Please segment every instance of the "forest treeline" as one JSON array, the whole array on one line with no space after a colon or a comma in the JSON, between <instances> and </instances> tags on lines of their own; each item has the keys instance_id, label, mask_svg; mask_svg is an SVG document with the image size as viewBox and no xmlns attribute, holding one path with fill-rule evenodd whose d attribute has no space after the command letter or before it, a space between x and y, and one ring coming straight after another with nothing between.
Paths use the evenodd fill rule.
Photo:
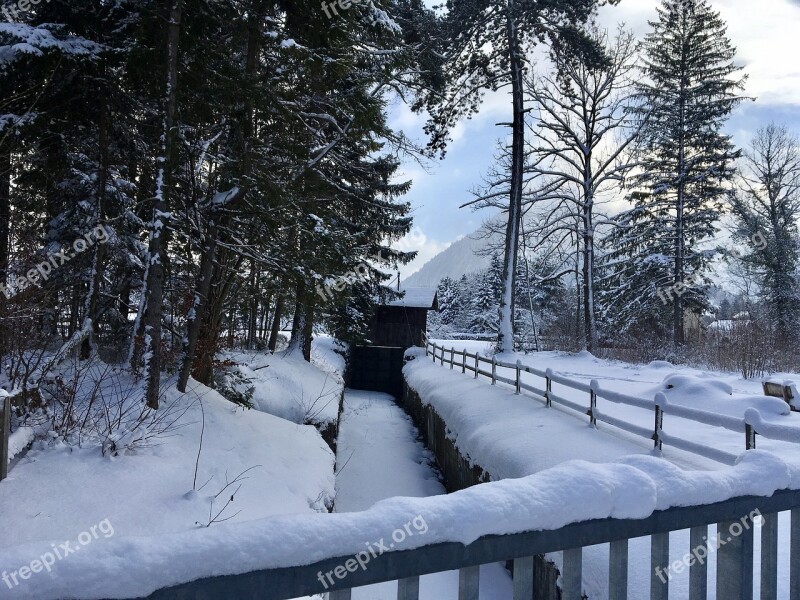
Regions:
<instances>
[{"instance_id":1,"label":"forest treeline","mask_svg":"<svg viewBox=\"0 0 800 600\"><path fill-rule=\"evenodd\" d=\"M766 236L768 250L750 249L740 261L766 302L770 328L786 334L796 326L797 143L779 126L764 128L748 154L735 149L721 127L745 94L734 51L719 15L703 0L663 0L652 31L641 43L625 32L607 34L593 24L597 7L617 0L451 0L437 12L418 0L371 0L332 13L315 1L206 0L55 1L28 5L0 28L0 348L5 386L34 388L62 361L95 358L127 368L143 381L148 406L158 407L163 373L175 374L182 390L190 377L213 386L219 349L232 346L275 349L283 326L292 330L291 343L308 358L313 331L323 328L346 341L364 341L376 302L394 296L388 274L414 257L390 247L412 229L411 206L402 198L412 183L396 177L401 161L444 154L452 126L476 113L487 93L509 91L509 137L475 205L501 208L505 224L494 272L499 280L493 329L503 350L521 344L519 310L535 293L553 295L564 278L577 271L582 345L594 351L609 327L621 335L649 333L683 345L686 314L709 306L705 275L717 250L708 246L726 209L737 215L736 237ZM420 145L388 124L391 103L404 102L428 119ZM597 208L608 194L629 198L631 209L613 217ZM547 69L532 64L535 46L547 48ZM677 290L666 304L657 301L664 286ZM336 281L337 293L320 296L315 290ZM338 291L343 274L360 274Z\"/></svg>"}]
</instances>

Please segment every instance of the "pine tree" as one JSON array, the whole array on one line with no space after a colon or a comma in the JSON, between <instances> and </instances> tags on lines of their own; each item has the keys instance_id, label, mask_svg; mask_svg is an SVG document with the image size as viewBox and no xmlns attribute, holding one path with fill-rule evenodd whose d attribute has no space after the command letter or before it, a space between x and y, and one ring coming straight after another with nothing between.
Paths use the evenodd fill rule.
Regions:
<instances>
[{"instance_id":1,"label":"pine tree","mask_svg":"<svg viewBox=\"0 0 800 600\"><path fill-rule=\"evenodd\" d=\"M497 333L500 325L498 317L498 310L503 294L503 264L498 254L493 254L489 268L481 272L476 279L477 288L475 289L472 303L474 314L470 327L471 331L475 333Z\"/></svg>"},{"instance_id":2,"label":"pine tree","mask_svg":"<svg viewBox=\"0 0 800 600\"><path fill-rule=\"evenodd\" d=\"M455 282L449 277L445 277L440 282L437 293L441 323L444 325L453 325L456 321L463 308L460 296Z\"/></svg>"},{"instance_id":3,"label":"pine tree","mask_svg":"<svg viewBox=\"0 0 800 600\"><path fill-rule=\"evenodd\" d=\"M610 281L618 286L604 296L609 304L604 311L614 314L617 323L654 320L660 323L666 316L659 303L671 308L672 339L677 346L684 342L684 313L687 308L702 310L708 303L704 288L705 272L713 253L700 245L715 234L726 191L734 175L734 161L739 155L722 128L731 112L743 99L738 95L745 81L734 62L735 49L727 37L725 23L706 0L662 0L658 15L643 43L644 77L639 88L642 101L641 112L649 118L640 138L640 173L632 182L637 191L631 197L636 207L618 218L618 227L608 240L609 252L607 266L611 270Z\"/></svg>"}]
</instances>

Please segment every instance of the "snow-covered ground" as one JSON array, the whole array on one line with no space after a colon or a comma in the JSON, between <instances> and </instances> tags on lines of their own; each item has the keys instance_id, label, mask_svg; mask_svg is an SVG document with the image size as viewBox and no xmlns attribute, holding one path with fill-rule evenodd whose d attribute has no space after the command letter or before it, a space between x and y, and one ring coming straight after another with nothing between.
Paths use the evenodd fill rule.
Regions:
<instances>
[{"instance_id":1,"label":"snow-covered ground","mask_svg":"<svg viewBox=\"0 0 800 600\"><path fill-rule=\"evenodd\" d=\"M549 408L529 397L515 395L514 391L502 385L493 386L483 378L479 380L420 357L410 362L404 370L409 385L420 394L424 403L432 405L447 424L451 436L461 453L490 473L496 479L524 477L573 459L607 462L629 455L651 453L653 444L631 438L623 439L606 430L590 428L587 418L579 419L558 409ZM681 464L701 469L705 462L683 455Z\"/></svg>"},{"instance_id":2,"label":"snow-covered ground","mask_svg":"<svg viewBox=\"0 0 800 600\"><path fill-rule=\"evenodd\" d=\"M0 514L4 515L0 548L6 549L30 542L71 539L90 526L108 518L118 536L157 535L205 527L237 489L238 483L214 498L231 481L245 472L234 501L216 519L248 521L273 515L324 511L334 496L333 455L314 427L295 424L264 413L235 406L210 389L191 380L186 394L179 394L170 381L162 410L171 412L176 420L173 430L133 451L103 456L97 446L80 447L59 441L54 443L36 442L30 452L10 471L9 478L0 485Z\"/></svg>"},{"instance_id":3,"label":"snow-covered ground","mask_svg":"<svg viewBox=\"0 0 800 600\"><path fill-rule=\"evenodd\" d=\"M337 454L335 511L340 512L353 512L367 509L379 500L396 496L423 497L444 494L445 490L434 467L435 460L418 437L417 430L408 416L388 394L357 390L346 390Z\"/></svg>"},{"instance_id":4,"label":"snow-covered ground","mask_svg":"<svg viewBox=\"0 0 800 600\"><path fill-rule=\"evenodd\" d=\"M318 398L328 381L340 383L343 361L328 337L314 345L314 366L293 355L232 354L250 380L259 411L243 409L193 381L183 396L167 381L162 413L175 415L175 427L148 442L130 445L130 430L116 436L119 452L102 451L96 442L56 439L38 441L0 486L0 513L4 516L0 550L0 570L18 571L69 539L80 550L13 586L0 585L0 598L108 598L145 594L157 588L202 577L302 564L363 551L365 543L388 537L405 524L415 522L414 533L396 548L407 549L446 541L468 543L484 535L557 528L572 522L602 517L641 518L665 507L712 502L746 494L770 495L776 489L800 488L800 469L791 461L762 450L748 452L735 467L703 463L697 471L685 456L672 457L675 463L652 456L648 443L589 427L585 417L557 409L547 409L532 399L419 359L406 369L438 407L463 451L501 480L446 495L409 418L384 394L350 391L346 393L334 484L334 457L316 429L293 421L308 421L298 397ZM635 367L549 353L534 358L554 361L549 367L588 379L625 374L645 391L663 383L665 366ZM605 597L607 548L600 546L585 550L584 585L592 600ZM649 548L646 539L631 541L631 598L644 598L649 587ZM510 599L510 577L498 564L482 568L482 598ZM439 600L457 595L456 572L422 577L421 590L424 600ZM354 590L356 600L394 599L396 583ZM687 532L673 533L672 560L680 559L688 549ZM687 579L684 573L671 581L671 598L685 598ZM781 545L781 597L786 597L786 535ZM675 390L685 390L697 382L673 379ZM727 395L727 387L714 383L709 387ZM336 514L326 514L335 494ZM274 411L293 417L289 420L266 413ZM700 376L680 369L679 375Z\"/></svg>"},{"instance_id":5,"label":"snow-covered ground","mask_svg":"<svg viewBox=\"0 0 800 600\"><path fill-rule=\"evenodd\" d=\"M393 549L404 550L445 542L470 543L486 535L557 529L572 522L609 517L642 519L658 508L711 502L747 494L768 495L798 480L778 458L760 450L748 453L738 465L715 472L684 472L661 458L641 456L607 464L572 461L528 477L486 483L451 494L417 498L392 498L380 501L365 511L351 513L278 515L253 521L220 523L215 528L196 528L160 536L112 535L82 546L82 551L54 563L51 572L31 578L24 587L3 596L45 599L62 597L111 598L145 594L162 587L204 576L233 574L312 563L327 558L351 556L363 551L367 542L387 539L407 524L414 522L413 534L403 534ZM0 565L24 565L52 549L49 540L0 549ZM145 520L151 514L139 514ZM643 555L633 555L634 562Z\"/></svg>"},{"instance_id":6,"label":"snow-covered ground","mask_svg":"<svg viewBox=\"0 0 800 600\"><path fill-rule=\"evenodd\" d=\"M4 515L0 540L0 571L15 572L43 554L32 550L71 540L71 545L89 553L77 541L91 533L96 547L118 539L123 546L133 539L160 539L171 534L190 533L210 544L226 535L225 527L281 515L327 513L335 496L334 455L315 427L235 405L211 389L191 380L186 395L176 391L174 378L165 381L160 411L161 420L148 435L142 426L134 428L139 409L134 407L142 390L124 374L99 363L94 368L106 394L95 398L98 411L79 408L76 414L114 418L124 414L129 423L102 440L96 433L104 423L61 437L47 433L47 419L35 426L40 435L29 452L11 469L8 479L0 483L0 514ZM256 399L266 402L268 396L274 398L272 406L303 407L303 398L319 398L322 390L335 395L341 391L341 378L285 354L272 357L252 357L248 364L256 375L269 371L268 383L255 376ZM41 589L91 596L84 584L86 573L78 568L59 580L48 573L35 573L30 579L0 584L0 598L37 598L47 596ZM12 437L12 455L27 444L35 428L19 428ZM74 561L71 555L52 567L54 574L58 566ZM88 397L82 387L76 403L84 402ZM338 396L332 404L338 412Z\"/></svg>"}]
</instances>

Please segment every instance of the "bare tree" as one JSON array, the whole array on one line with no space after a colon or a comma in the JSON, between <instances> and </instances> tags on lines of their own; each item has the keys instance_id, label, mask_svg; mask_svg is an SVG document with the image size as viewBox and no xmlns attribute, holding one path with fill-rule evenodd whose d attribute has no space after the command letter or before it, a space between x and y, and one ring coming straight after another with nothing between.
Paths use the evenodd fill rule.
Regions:
<instances>
[{"instance_id":1,"label":"bare tree","mask_svg":"<svg viewBox=\"0 0 800 600\"><path fill-rule=\"evenodd\" d=\"M797 290L799 240L797 222L800 217L800 141L783 126L771 124L758 130L748 150L744 154L738 189L731 196L731 208L736 219L736 237L746 241L748 251L740 258L754 274L762 295L769 306L773 326L785 335L796 334L800 328L800 295Z\"/></svg>"},{"instance_id":2,"label":"bare tree","mask_svg":"<svg viewBox=\"0 0 800 600\"><path fill-rule=\"evenodd\" d=\"M627 151L639 134L646 119L635 118L630 110L633 100L633 73L635 66L636 44L632 32L620 29L612 40L606 32L592 31L597 43L605 48L610 61L605 66L587 65L557 48L552 52L553 74L530 78L527 86L539 116L532 126L530 173L546 182L534 196L537 202L553 200L562 208L567 207L566 215L573 215L580 250L583 326L586 348L591 352L597 350L597 334L595 304L595 211L598 200L603 194L618 185L634 165Z\"/></svg>"}]
</instances>

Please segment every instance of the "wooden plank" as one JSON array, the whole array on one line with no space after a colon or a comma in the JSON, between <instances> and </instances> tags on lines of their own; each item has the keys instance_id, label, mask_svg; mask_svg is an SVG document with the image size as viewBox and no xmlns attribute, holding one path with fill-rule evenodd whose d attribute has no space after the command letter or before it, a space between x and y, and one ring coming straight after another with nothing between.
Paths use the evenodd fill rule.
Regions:
<instances>
[{"instance_id":1,"label":"wooden plank","mask_svg":"<svg viewBox=\"0 0 800 600\"><path fill-rule=\"evenodd\" d=\"M479 600L479 593L480 565L462 568L459 571L459 591L458 600Z\"/></svg>"},{"instance_id":2,"label":"wooden plank","mask_svg":"<svg viewBox=\"0 0 800 600\"><path fill-rule=\"evenodd\" d=\"M627 600L628 584L628 556L629 544L627 539L610 542L609 552L609 598L616 600Z\"/></svg>"},{"instance_id":3,"label":"wooden plank","mask_svg":"<svg viewBox=\"0 0 800 600\"><path fill-rule=\"evenodd\" d=\"M563 563L562 582L563 600L582 600L582 558L583 548L574 548L563 551Z\"/></svg>"},{"instance_id":4,"label":"wooden plank","mask_svg":"<svg viewBox=\"0 0 800 600\"><path fill-rule=\"evenodd\" d=\"M717 545L717 598L724 598L728 600L752 600L753 596L753 528L749 521L743 525L741 521L723 521L718 524L717 531L718 538Z\"/></svg>"},{"instance_id":5,"label":"wooden plank","mask_svg":"<svg viewBox=\"0 0 800 600\"><path fill-rule=\"evenodd\" d=\"M708 526L704 525L690 528L690 556L694 556L694 560L690 562L689 573L690 573L689 580L689 600L707 600L708 594L708 571L707 567L708 547Z\"/></svg>"},{"instance_id":6,"label":"wooden plank","mask_svg":"<svg viewBox=\"0 0 800 600\"><path fill-rule=\"evenodd\" d=\"M690 563L689 592L689 600L707 600L708 594L708 571L707 567L708 553L708 525L701 526L690 528L690 551L694 557L694 562Z\"/></svg>"},{"instance_id":7,"label":"wooden plank","mask_svg":"<svg viewBox=\"0 0 800 600\"><path fill-rule=\"evenodd\" d=\"M513 600L532 600L533 596L534 578L534 557L523 557L515 559L513 565Z\"/></svg>"},{"instance_id":8,"label":"wooden plank","mask_svg":"<svg viewBox=\"0 0 800 600\"><path fill-rule=\"evenodd\" d=\"M397 600L419 600L419 576L407 578L398 580L398 587Z\"/></svg>"},{"instance_id":9,"label":"wooden plank","mask_svg":"<svg viewBox=\"0 0 800 600\"><path fill-rule=\"evenodd\" d=\"M761 536L761 579L760 588L761 592L760 596L761 600L777 600L778 560L778 513L762 515Z\"/></svg>"},{"instance_id":10,"label":"wooden plank","mask_svg":"<svg viewBox=\"0 0 800 600\"><path fill-rule=\"evenodd\" d=\"M659 533L651 536L651 591L650 596L651 600L668 600L669 568L669 532L665 533Z\"/></svg>"}]
</instances>

